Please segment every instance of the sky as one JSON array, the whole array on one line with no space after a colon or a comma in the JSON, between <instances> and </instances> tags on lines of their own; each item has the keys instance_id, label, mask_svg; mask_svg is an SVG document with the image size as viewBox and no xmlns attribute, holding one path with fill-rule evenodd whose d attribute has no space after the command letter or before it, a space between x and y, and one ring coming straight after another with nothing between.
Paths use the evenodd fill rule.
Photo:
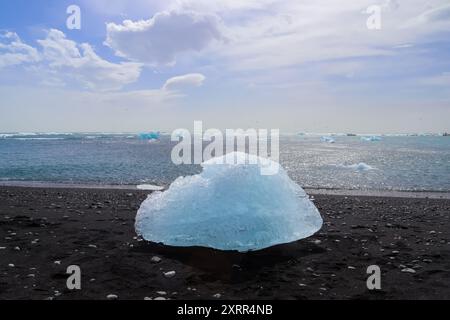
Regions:
<instances>
[{"instance_id":1,"label":"sky","mask_svg":"<svg viewBox=\"0 0 450 320\"><path fill-rule=\"evenodd\" d=\"M279 129L283 132L337 132L372 133L442 132L450 131L450 0L216 0L45 0L2 0L0 4L0 132L138 132L146 130L170 131L179 128L193 129L194 120L203 121L204 128L256 128ZM68 8L74 5L80 8L80 29L68 29L67 20L74 22Z\"/></svg>"}]
</instances>

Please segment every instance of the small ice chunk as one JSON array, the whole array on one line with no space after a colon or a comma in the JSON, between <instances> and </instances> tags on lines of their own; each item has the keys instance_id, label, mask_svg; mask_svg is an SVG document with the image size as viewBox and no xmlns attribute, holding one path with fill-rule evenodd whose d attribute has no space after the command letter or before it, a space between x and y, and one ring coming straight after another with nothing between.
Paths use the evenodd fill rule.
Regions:
<instances>
[{"instance_id":1,"label":"small ice chunk","mask_svg":"<svg viewBox=\"0 0 450 320\"><path fill-rule=\"evenodd\" d=\"M176 272L174 271L169 271L164 273L163 273L166 278L173 278L176 274Z\"/></svg>"},{"instance_id":2,"label":"small ice chunk","mask_svg":"<svg viewBox=\"0 0 450 320\"><path fill-rule=\"evenodd\" d=\"M309 237L322 227L322 219L318 210L301 187L290 179L285 170L280 167L275 175L261 175L261 163L274 162L268 159L260 160L257 156L236 152L223 157L247 158L248 162L237 161L236 165L224 160L215 158L203 164L203 170L200 174L176 179L165 192L154 192L141 204L136 217L136 232L146 240L176 246L202 246L225 250L234 250L243 251L256 250Z\"/></svg>"},{"instance_id":3,"label":"small ice chunk","mask_svg":"<svg viewBox=\"0 0 450 320\"><path fill-rule=\"evenodd\" d=\"M156 191L160 191L164 190L164 187L148 184L140 184L142 185L137 185L137 189L141 190Z\"/></svg>"},{"instance_id":4,"label":"small ice chunk","mask_svg":"<svg viewBox=\"0 0 450 320\"><path fill-rule=\"evenodd\" d=\"M157 263L161 262L162 259L161 258L157 256L153 256L151 259L152 264L153 263Z\"/></svg>"},{"instance_id":5,"label":"small ice chunk","mask_svg":"<svg viewBox=\"0 0 450 320\"><path fill-rule=\"evenodd\" d=\"M414 269L410 268L405 268L401 270L401 272L408 273L416 273L416 271Z\"/></svg>"},{"instance_id":6,"label":"small ice chunk","mask_svg":"<svg viewBox=\"0 0 450 320\"><path fill-rule=\"evenodd\" d=\"M331 137L327 136L323 136L322 138L321 136L321 141L324 142L331 143L335 143L335 140Z\"/></svg>"}]
</instances>

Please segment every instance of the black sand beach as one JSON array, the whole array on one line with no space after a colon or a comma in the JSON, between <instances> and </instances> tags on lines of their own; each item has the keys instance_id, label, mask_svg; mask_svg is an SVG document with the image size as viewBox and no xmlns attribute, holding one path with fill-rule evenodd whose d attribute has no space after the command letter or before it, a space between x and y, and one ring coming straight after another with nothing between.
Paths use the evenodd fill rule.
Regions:
<instances>
[{"instance_id":1,"label":"black sand beach","mask_svg":"<svg viewBox=\"0 0 450 320\"><path fill-rule=\"evenodd\" d=\"M112 293L121 299L165 298L170 299L450 299L450 200L328 195L315 195L315 202L324 219L324 225L320 232L310 238L252 253L223 252L202 248L176 248L140 241L134 233L134 220L137 209L148 193L144 191L0 187L0 299L104 299ZM66 288L66 268L70 265L79 265L82 273L82 289L71 291ZM366 267L376 264L382 269L381 290L369 291L366 286ZM169 278L163 274L175 270L175 276ZM161 258L159 262L151 261L154 256Z\"/></svg>"}]
</instances>

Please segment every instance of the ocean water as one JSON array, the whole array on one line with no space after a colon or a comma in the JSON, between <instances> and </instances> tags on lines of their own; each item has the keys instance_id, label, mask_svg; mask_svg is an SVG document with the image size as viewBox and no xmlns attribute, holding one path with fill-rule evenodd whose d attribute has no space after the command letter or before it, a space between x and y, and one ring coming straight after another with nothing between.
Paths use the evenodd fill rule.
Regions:
<instances>
[{"instance_id":1,"label":"ocean water","mask_svg":"<svg viewBox=\"0 0 450 320\"><path fill-rule=\"evenodd\" d=\"M321 136L305 135L280 136L280 162L291 178L305 188L314 188L364 190L433 191L450 191L450 137L434 136L386 136L380 141L363 141L359 136L334 136L334 143L323 142ZM133 134L45 134L24 133L20 134L0 134L0 181L33 181L59 183L88 184L109 184L128 185L145 184L168 185L179 176L184 176L199 173L202 169L197 165L173 165L170 156L174 145L169 136L162 135L160 141L150 143Z\"/></svg>"}]
</instances>

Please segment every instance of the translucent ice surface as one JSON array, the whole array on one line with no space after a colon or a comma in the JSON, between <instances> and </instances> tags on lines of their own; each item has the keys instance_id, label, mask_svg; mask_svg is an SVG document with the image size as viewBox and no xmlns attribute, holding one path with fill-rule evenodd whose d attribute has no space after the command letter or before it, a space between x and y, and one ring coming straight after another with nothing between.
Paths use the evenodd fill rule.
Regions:
<instances>
[{"instance_id":1,"label":"translucent ice surface","mask_svg":"<svg viewBox=\"0 0 450 320\"><path fill-rule=\"evenodd\" d=\"M260 249L305 238L317 232L322 227L322 219L319 212L302 188L290 179L284 170L280 167L276 175L261 175L260 164L253 164L262 159L255 156L249 156L247 162L239 164L219 164L235 156L241 159L249 155L242 153L232 153L220 158L216 158L203 164L203 172L197 175L177 178L166 191L152 193L142 204L137 214L135 227L138 234L147 240L175 246L200 246L226 250L250 251Z\"/></svg>"}]
</instances>

